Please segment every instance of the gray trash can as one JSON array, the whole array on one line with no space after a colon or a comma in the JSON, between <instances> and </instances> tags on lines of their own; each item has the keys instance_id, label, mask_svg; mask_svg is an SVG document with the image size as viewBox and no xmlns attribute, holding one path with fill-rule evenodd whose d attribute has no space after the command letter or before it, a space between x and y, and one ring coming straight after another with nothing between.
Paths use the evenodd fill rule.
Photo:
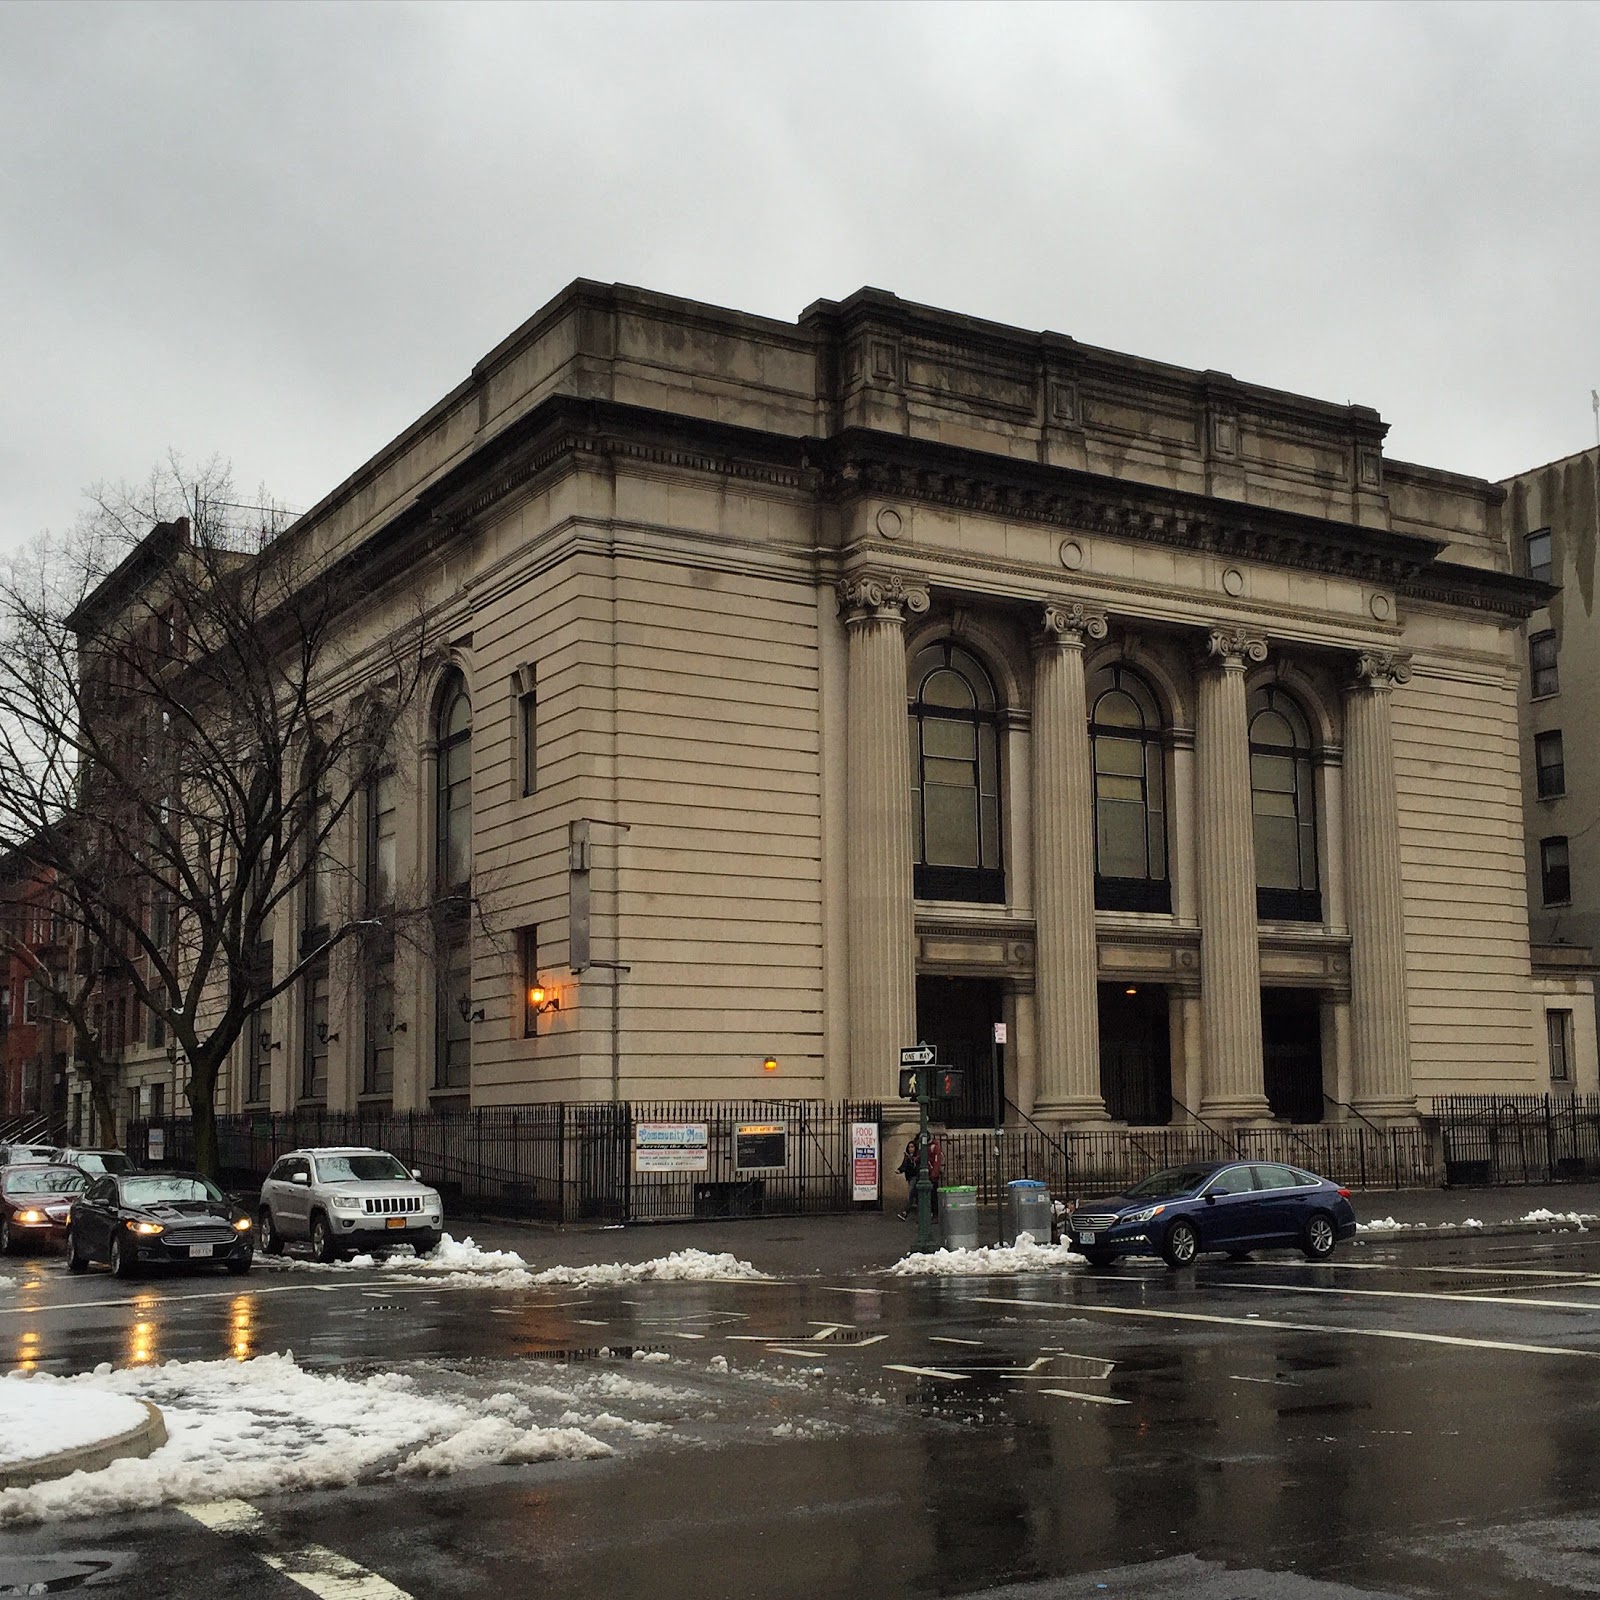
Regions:
<instances>
[{"instance_id":1,"label":"gray trash can","mask_svg":"<svg viewBox=\"0 0 1600 1600\"><path fill-rule=\"evenodd\" d=\"M1008 1182L1008 1242L1014 1242L1021 1233L1029 1234L1035 1244L1046 1245L1052 1242L1053 1211L1048 1186L1040 1180L1019 1179Z\"/></svg>"},{"instance_id":2,"label":"gray trash can","mask_svg":"<svg viewBox=\"0 0 1600 1600\"><path fill-rule=\"evenodd\" d=\"M939 1195L943 1245L948 1249L975 1249L978 1245L977 1190L972 1185L941 1188Z\"/></svg>"}]
</instances>

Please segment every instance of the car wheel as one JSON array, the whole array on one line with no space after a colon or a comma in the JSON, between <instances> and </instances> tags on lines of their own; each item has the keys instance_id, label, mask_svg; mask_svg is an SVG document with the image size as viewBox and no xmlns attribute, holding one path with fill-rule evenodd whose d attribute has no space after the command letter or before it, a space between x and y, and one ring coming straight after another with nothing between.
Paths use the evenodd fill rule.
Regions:
<instances>
[{"instance_id":1,"label":"car wheel","mask_svg":"<svg viewBox=\"0 0 1600 1600\"><path fill-rule=\"evenodd\" d=\"M242 1275L247 1273L251 1270L253 1263L253 1253L242 1258L230 1259L225 1262L226 1270L233 1275Z\"/></svg>"},{"instance_id":2,"label":"car wheel","mask_svg":"<svg viewBox=\"0 0 1600 1600\"><path fill-rule=\"evenodd\" d=\"M76 1273L84 1273L90 1265L89 1258L81 1253L75 1231L69 1230L67 1241L67 1264L69 1271Z\"/></svg>"},{"instance_id":3,"label":"car wheel","mask_svg":"<svg viewBox=\"0 0 1600 1600\"><path fill-rule=\"evenodd\" d=\"M1333 1255L1337 1242L1337 1235L1333 1219L1325 1212L1315 1212L1306 1222L1301 1247L1307 1258L1313 1261L1323 1261Z\"/></svg>"},{"instance_id":4,"label":"car wheel","mask_svg":"<svg viewBox=\"0 0 1600 1600\"><path fill-rule=\"evenodd\" d=\"M122 1232L118 1231L113 1234L109 1250L109 1262L112 1273L119 1278L128 1278L133 1276L137 1270L137 1262L135 1253L128 1245Z\"/></svg>"},{"instance_id":5,"label":"car wheel","mask_svg":"<svg viewBox=\"0 0 1600 1600\"><path fill-rule=\"evenodd\" d=\"M270 1207L262 1206L258 1216L258 1233L261 1243L261 1249L264 1254L274 1256L283 1255L285 1248L285 1240L276 1227Z\"/></svg>"},{"instance_id":6,"label":"car wheel","mask_svg":"<svg viewBox=\"0 0 1600 1600\"><path fill-rule=\"evenodd\" d=\"M1186 1267L1193 1264L1199 1249L1198 1235L1192 1223L1180 1218L1172 1223L1165 1234L1161 1247L1161 1254L1169 1267L1176 1269Z\"/></svg>"},{"instance_id":7,"label":"car wheel","mask_svg":"<svg viewBox=\"0 0 1600 1600\"><path fill-rule=\"evenodd\" d=\"M1094 1268L1101 1269L1112 1266L1115 1262L1116 1258L1114 1253L1095 1249L1088 1249L1081 1251L1089 1265Z\"/></svg>"},{"instance_id":8,"label":"car wheel","mask_svg":"<svg viewBox=\"0 0 1600 1600\"><path fill-rule=\"evenodd\" d=\"M430 1256L438 1248L439 1240L434 1240L424 1243L413 1244L412 1248L415 1256L420 1259Z\"/></svg>"},{"instance_id":9,"label":"car wheel","mask_svg":"<svg viewBox=\"0 0 1600 1600\"><path fill-rule=\"evenodd\" d=\"M319 1213L312 1218L310 1236L311 1248L314 1259L325 1264L331 1264L341 1259L343 1253L332 1233L325 1217Z\"/></svg>"}]
</instances>

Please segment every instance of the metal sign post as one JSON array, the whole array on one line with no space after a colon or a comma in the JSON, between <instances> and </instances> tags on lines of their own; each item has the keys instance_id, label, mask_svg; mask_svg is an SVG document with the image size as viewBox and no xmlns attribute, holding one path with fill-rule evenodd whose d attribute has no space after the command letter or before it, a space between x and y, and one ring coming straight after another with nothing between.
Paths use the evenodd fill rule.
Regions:
<instances>
[{"instance_id":1,"label":"metal sign post","mask_svg":"<svg viewBox=\"0 0 1600 1600\"><path fill-rule=\"evenodd\" d=\"M910 1068L919 1112L918 1158L915 1186L917 1225L916 1252L929 1254L935 1249L932 1233L932 1184L928 1164L930 1091L933 1087L935 1050L924 1042L914 1047L901 1048L899 1056L903 1079L906 1069Z\"/></svg>"}]
</instances>

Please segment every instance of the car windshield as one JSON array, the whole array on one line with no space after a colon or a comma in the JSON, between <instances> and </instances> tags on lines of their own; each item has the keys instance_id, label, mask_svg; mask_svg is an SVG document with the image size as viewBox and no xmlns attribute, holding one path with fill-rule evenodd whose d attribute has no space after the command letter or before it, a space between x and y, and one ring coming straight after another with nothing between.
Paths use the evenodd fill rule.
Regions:
<instances>
[{"instance_id":1,"label":"car windshield","mask_svg":"<svg viewBox=\"0 0 1600 1600\"><path fill-rule=\"evenodd\" d=\"M83 1152L70 1157L73 1162L87 1172L98 1173L124 1173L136 1170L132 1159L120 1152Z\"/></svg>"},{"instance_id":2,"label":"car windshield","mask_svg":"<svg viewBox=\"0 0 1600 1600\"><path fill-rule=\"evenodd\" d=\"M82 1173L74 1169L59 1167L24 1167L6 1173L3 1180L4 1191L9 1194L47 1194L75 1192L85 1187L86 1179Z\"/></svg>"},{"instance_id":3,"label":"car windshield","mask_svg":"<svg viewBox=\"0 0 1600 1600\"><path fill-rule=\"evenodd\" d=\"M11 1146L3 1158L9 1163L49 1162L53 1151L47 1147Z\"/></svg>"},{"instance_id":4,"label":"car windshield","mask_svg":"<svg viewBox=\"0 0 1600 1600\"><path fill-rule=\"evenodd\" d=\"M395 1157L385 1153L322 1156L316 1157L316 1167L319 1180L326 1183L353 1181L410 1181L411 1174Z\"/></svg>"},{"instance_id":5,"label":"car windshield","mask_svg":"<svg viewBox=\"0 0 1600 1600\"><path fill-rule=\"evenodd\" d=\"M1194 1194L1216 1169L1209 1167L1188 1166L1161 1170L1125 1192L1131 1197L1150 1198L1173 1198Z\"/></svg>"},{"instance_id":6,"label":"car windshield","mask_svg":"<svg viewBox=\"0 0 1600 1600\"><path fill-rule=\"evenodd\" d=\"M225 1203L222 1193L206 1179L196 1176L143 1176L124 1179L120 1186L121 1202L133 1208L165 1203L204 1202Z\"/></svg>"}]
</instances>

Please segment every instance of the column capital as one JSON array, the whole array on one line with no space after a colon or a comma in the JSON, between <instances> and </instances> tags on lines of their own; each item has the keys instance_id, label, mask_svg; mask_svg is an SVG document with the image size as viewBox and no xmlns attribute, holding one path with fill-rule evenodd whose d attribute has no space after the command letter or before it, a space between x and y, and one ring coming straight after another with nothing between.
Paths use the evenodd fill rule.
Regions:
<instances>
[{"instance_id":1,"label":"column capital","mask_svg":"<svg viewBox=\"0 0 1600 1600\"><path fill-rule=\"evenodd\" d=\"M1259 664L1266 659L1269 650L1264 633L1233 623L1210 625L1199 665L1216 669L1242 669L1247 664Z\"/></svg>"},{"instance_id":2,"label":"column capital","mask_svg":"<svg viewBox=\"0 0 1600 1600\"><path fill-rule=\"evenodd\" d=\"M1091 641L1100 641L1107 637L1109 629L1107 614L1104 609L1077 600L1053 599L1043 605L1036 642L1040 648L1061 647L1081 650Z\"/></svg>"},{"instance_id":3,"label":"column capital","mask_svg":"<svg viewBox=\"0 0 1600 1600\"><path fill-rule=\"evenodd\" d=\"M930 591L925 581L885 571L862 571L840 578L835 585L840 614L847 626L874 620L904 622L908 615L926 613L930 604Z\"/></svg>"},{"instance_id":4,"label":"column capital","mask_svg":"<svg viewBox=\"0 0 1600 1600\"><path fill-rule=\"evenodd\" d=\"M1347 692L1386 691L1410 681L1411 675L1411 656L1409 652L1374 650L1363 650L1356 655L1346 687Z\"/></svg>"}]
</instances>

